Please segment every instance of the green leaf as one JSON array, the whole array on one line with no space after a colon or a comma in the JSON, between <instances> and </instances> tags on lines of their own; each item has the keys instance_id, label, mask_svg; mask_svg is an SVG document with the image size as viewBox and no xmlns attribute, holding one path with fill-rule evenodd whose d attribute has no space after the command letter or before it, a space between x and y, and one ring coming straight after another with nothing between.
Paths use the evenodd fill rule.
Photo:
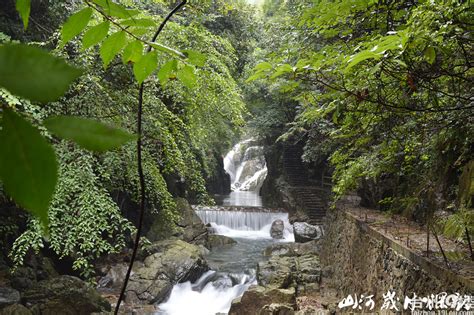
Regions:
<instances>
[{"instance_id":1,"label":"green leaf","mask_svg":"<svg viewBox=\"0 0 474 315\"><path fill-rule=\"evenodd\" d=\"M112 0L93 0L93 2L97 4L103 8L106 15L113 16L122 19L127 19L132 17L135 15L139 14L141 12L138 10L130 10L119 4L112 2Z\"/></svg>"},{"instance_id":2,"label":"green leaf","mask_svg":"<svg viewBox=\"0 0 474 315\"><path fill-rule=\"evenodd\" d=\"M177 77L185 86L189 88L193 88L195 85L197 80L193 67L189 66L190 65L185 65L184 67L180 69L177 73Z\"/></svg>"},{"instance_id":3,"label":"green leaf","mask_svg":"<svg viewBox=\"0 0 474 315\"><path fill-rule=\"evenodd\" d=\"M273 79L278 77L284 74L293 72L294 70L292 66L288 64L282 64L276 68L274 73L272 74L270 78Z\"/></svg>"},{"instance_id":4,"label":"green leaf","mask_svg":"<svg viewBox=\"0 0 474 315\"><path fill-rule=\"evenodd\" d=\"M268 62L262 62L255 66L254 70L259 70L263 71L265 70L269 70L273 68L272 64L271 64Z\"/></svg>"},{"instance_id":5,"label":"green leaf","mask_svg":"<svg viewBox=\"0 0 474 315\"><path fill-rule=\"evenodd\" d=\"M19 13L24 25L24 28L27 29L29 21L31 3L31 0L16 0L16 9Z\"/></svg>"},{"instance_id":6,"label":"green leaf","mask_svg":"<svg viewBox=\"0 0 474 315\"><path fill-rule=\"evenodd\" d=\"M146 78L152 74L154 70L156 70L158 62L156 52L150 52L145 55L138 61L134 64L133 69L134 74L136 79L138 83L142 83Z\"/></svg>"},{"instance_id":7,"label":"green leaf","mask_svg":"<svg viewBox=\"0 0 474 315\"><path fill-rule=\"evenodd\" d=\"M244 82L249 83L251 82L265 77L266 76L265 72L261 71L258 71L252 75Z\"/></svg>"},{"instance_id":8,"label":"green leaf","mask_svg":"<svg viewBox=\"0 0 474 315\"><path fill-rule=\"evenodd\" d=\"M378 59L382 56L372 51L368 50L364 50L359 53L352 56L348 59L348 64L345 70L346 71L350 70L351 68L360 63L363 61L370 59Z\"/></svg>"},{"instance_id":9,"label":"green leaf","mask_svg":"<svg viewBox=\"0 0 474 315\"><path fill-rule=\"evenodd\" d=\"M46 119L44 124L50 132L61 138L73 141L83 148L94 151L101 152L116 148L136 138L135 136L121 129L111 127L100 122L80 117L66 116L57 116Z\"/></svg>"},{"instance_id":10,"label":"green leaf","mask_svg":"<svg viewBox=\"0 0 474 315\"><path fill-rule=\"evenodd\" d=\"M198 67L203 67L205 64L207 60L207 59L206 55L203 54L196 51L190 50L183 50L183 53L187 56L189 63L190 63Z\"/></svg>"},{"instance_id":11,"label":"green leaf","mask_svg":"<svg viewBox=\"0 0 474 315\"><path fill-rule=\"evenodd\" d=\"M186 55L181 52L177 50L166 46L155 42L149 42L148 44L154 48L158 50L178 57L184 59L186 59Z\"/></svg>"},{"instance_id":12,"label":"green leaf","mask_svg":"<svg viewBox=\"0 0 474 315\"><path fill-rule=\"evenodd\" d=\"M436 58L436 53L435 49L431 46L427 48L426 48L424 52L424 57L427 62L431 64L433 64Z\"/></svg>"},{"instance_id":13,"label":"green leaf","mask_svg":"<svg viewBox=\"0 0 474 315\"><path fill-rule=\"evenodd\" d=\"M61 37L64 45L65 44L77 35L82 32L82 30L86 27L89 22L92 15L93 10L88 7L77 12L68 18L68 19L64 24L61 30Z\"/></svg>"},{"instance_id":14,"label":"green leaf","mask_svg":"<svg viewBox=\"0 0 474 315\"><path fill-rule=\"evenodd\" d=\"M110 23L109 21L105 21L105 22L99 24L89 29L84 35L82 41L83 49L86 49L97 44L103 40L107 35L110 27Z\"/></svg>"},{"instance_id":15,"label":"green leaf","mask_svg":"<svg viewBox=\"0 0 474 315\"><path fill-rule=\"evenodd\" d=\"M154 20L150 19L143 18L135 19L137 18L133 18L131 19L125 20L118 22L122 25L125 26L144 27L154 27L156 26L156 22Z\"/></svg>"},{"instance_id":16,"label":"green leaf","mask_svg":"<svg viewBox=\"0 0 474 315\"><path fill-rule=\"evenodd\" d=\"M161 84L164 85L175 71L177 71L177 67L178 63L176 59L172 59L163 65L158 72L157 76Z\"/></svg>"},{"instance_id":17,"label":"green leaf","mask_svg":"<svg viewBox=\"0 0 474 315\"><path fill-rule=\"evenodd\" d=\"M17 204L26 209L35 215L47 226L48 218L48 208L54 192L57 180L57 164L54 151L50 144L41 136L40 132L27 121L9 109L6 109L3 114L3 129L0 135L0 140L2 148L0 151L0 177L2 181L6 192L14 199Z\"/></svg>"},{"instance_id":18,"label":"green leaf","mask_svg":"<svg viewBox=\"0 0 474 315\"><path fill-rule=\"evenodd\" d=\"M82 71L68 65L64 60L54 57L44 50L31 46L20 44L8 45L0 46L0 87L4 87L10 92L14 94L34 101L43 102L55 101L65 93L71 82L80 76Z\"/></svg>"},{"instance_id":19,"label":"green leaf","mask_svg":"<svg viewBox=\"0 0 474 315\"><path fill-rule=\"evenodd\" d=\"M121 31L113 34L106 39L102 44L100 48L100 54L104 64L105 69L113 59L122 49L126 43L126 36L125 32Z\"/></svg>"},{"instance_id":20,"label":"green leaf","mask_svg":"<svg viewBox=\"0 0 474 315\"><path fill-rule=\"evenodd\" d=\"M143 45L141 41L137 40L130 42L125 48L122 55L122 60L125 65L129 62L136 62L142 58L143 49Z\"/></svg>"}]
</instances>

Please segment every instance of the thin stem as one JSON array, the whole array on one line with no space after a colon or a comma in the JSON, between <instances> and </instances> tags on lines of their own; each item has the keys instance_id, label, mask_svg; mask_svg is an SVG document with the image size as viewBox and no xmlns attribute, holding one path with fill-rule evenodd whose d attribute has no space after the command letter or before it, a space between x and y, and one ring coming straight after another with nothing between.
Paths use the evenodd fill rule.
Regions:
<instances>
[{"instance_id":1,"label":"thin stem","mask_svg":"<svg viewBox=\"0 0 474 315\"><path fill-rule=\"evenodd\" d=\"M471 242L471 237L470 239L469 231L467 227L465 227L465 232L466 238L470 252L471 260L474 261L474 254Z\"/></svg>"},{"instance_id":2,"label":"thin stem","mask_svg":"<svg viewBox=\"0 0 474 315\"><path fill-rule=\"evenodd\" d=\"M431 229L434 235L437 242L439 248L442 255L447 268L449 269L449 265L448 260L443 249L438 236L434 228L432 226Z\"/></svg>"},{"instance_id":3,"label":"thin stem","mask_svg":"<svg viewBox=\"0 0 474 315\"><path fill-rule=\"evenodd\" d=\"M142 136L143 132L142 127L143 99L144 87L144 83L139 84L137 120L137 134L138 138L137 143L137 163L140 188L140 212L134 246L131 259L124 281L118 301L115 309L114 314L117 315L119 311L122 300L123 301L125 293L138 250L142 231L143 222L145 211L146 189L143 170L142 155ZM183 0L168 14L159 27L152 38L153 43L157 38L170 18L182 7L187 3L187 0ZM147 49L149 53L152 49L150 44Z\"/></svg>"}]
</instances>

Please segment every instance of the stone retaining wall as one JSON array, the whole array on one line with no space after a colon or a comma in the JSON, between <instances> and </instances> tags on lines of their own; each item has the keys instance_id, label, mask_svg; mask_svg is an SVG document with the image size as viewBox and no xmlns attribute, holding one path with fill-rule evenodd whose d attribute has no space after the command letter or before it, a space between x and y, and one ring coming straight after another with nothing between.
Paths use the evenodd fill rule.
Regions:
<instances>
[{"instance_id":1,"label":"stone retaining wall","mask_svg":"<svg viewBox=\"0 0 474 315\"><path fill-rule=\"evenodd\" d=\"M469 279L459 276L448 270L435 264L398 243L386 237L353 215L343 210L328 210L327 224L321 251L321 261L327 272L329 284L337 290L338 294L342 297L352 294L374 295L374 299L380 307L382 299L382 295L388 291L395 291L401 302L405 296L412 297L414 292L419 296L426 296L443 292L466 294L474 294L474 282Z\"/></svg>"}]
</instances>

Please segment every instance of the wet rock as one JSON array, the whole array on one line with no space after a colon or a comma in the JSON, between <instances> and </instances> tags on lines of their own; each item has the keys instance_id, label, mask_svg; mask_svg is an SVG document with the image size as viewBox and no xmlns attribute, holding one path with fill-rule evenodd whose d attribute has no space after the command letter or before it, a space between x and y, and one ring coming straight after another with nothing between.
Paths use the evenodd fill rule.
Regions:
<instances>
[{"instance_id":1,"label":"wet rock","mask_svg":"<svg viewBox=\"0 0 474 315\"><path fill-rule=\"evenodd\" d=\"M294 308L290 305L273 303L274 304L266 305L264 306L259 313L259 315L292 315L296 314Z\"/></svg>"},{"instance_id":2,"label":"wet rock","mask_svg":"<svg viewBox=\"0 0 474 315\"><path fill-rule=\"evenodd\" d=\"M278 244L273 244L269 246L264 250L263 255L266 256L274 256L272 255L279 256L286 256L284 255L292 256L295 254L294 251L294 246L291 246L295 243L276 243Z\"/></svg>"},{"instance_id":3,"label":"wet rock","mask_svg":"<svg viewBox=\"0 0 474 315\"><path fill-rule=\"evenodd\" d=\"M12 287L20 291L26 290L32 286L35 283L42 280L45 280L59 276L58 272L56 270L53 262L50 258L39 255L28 255L25 258L24 266L17 268L15 272L10 276L10 282Z\"/></svg>"},{"instance_id":4,"label":"wet rock","mask_svg":"<svg viewBox=\"0 0 474 315\"><path fill-rule=\"evenodd\" d=\"M318 292L321 280L321 265L318 255L309 254L298 256L272 256L268 261L260 262L257 266L257 280L259 285L269 288L284 288L297 287L300 293L309 293Z\"/></svg>"},{"instance_id":5,"label":"wet rock","mask_svg":"<svg viewBox=\"0 0 474 315\"><path fill-rule=\"evenodd\" d=\"M0 310L0 315L33 315L33 314L29 309L24 306L20 304L14 304L9 306L8 306Z\"/></svg>"},{"instance_id":6,"label":"wet rock","mask_svg":"<svg viewBox=\"0 0 474 315\"><path fill-rule=\"evenodd\" d=\"M104 288L120 288L123 284L127 271L128 267L128 263L118 263L118 264L111 266L106 275L100 279L98 283L99 287Z\"/></svg>"},{"instance_id":7,"label":"wet rock","mask_svg":"<svg viewBox=\"0 0 474 315\"><path fill-rule=\"evenodd\" d=\"M294 259L291 257L280 257L276 256L265 262L259 262L257 265L257 278L258 284L267 287L271 287L284 289L289 287L293 281L292 271L293 273L295 266Z\"/></svg>"},{"instance_id":8,"label":"wet rock","mask_svg":"<svg viewBox=\"0 0 474 315\"><path fill-rule=\"evenodd\" d=\"M282 220L278 219L272 223L270 230L270 234L272 238L277 239L282 239L284 238L283 234L284 230L284 223Z\"/></svg>"},{"instance_id":9,"label":"wet rock","mask_svg":"<svg viewBox=\"0 0 474 315\"><path fill-rule=\"evenodd\" d=\"M214 155L214 159L217 163L214 164L213 170L210 177L206 179L206 183L207 191L212 195L226 195L231 193L231 176L225 171L224 166L224 161L222 157L216 153Z\"/></svg>"},{"instance_id":10,"label":"wet rock","mask_svg":"<svg viewBox=\"0 0 474 315\"><path fill-rule=\"evenodd\" d=\"M192 244L208 246L208 230L202 221L189 204L187 200L183 198L176 198L177 211L181 214L181 220L177 224L180 230L175 236L184 241ZM163 222L159 220L155 220L147 234L148 239L153 242L162 240L169 237L169 235L164 235L162 230Z\"/></svg>"},{"instance_id":11,"label":"wet rock","mask_svg":"<svg viewBox=\"0 0 474 315\"><path fill-rule=\"evenodd\" d=\"M246 149L243 160L252 160L257 159L262 160L262 158L264 155L264 148L261 146L251 146Z\"/></svg>"},{"instance_id":12,"label":"wet rock","mask_svg":"<svg viewBox=\"0 0 474 315\"><path fill-rule=\"evenodd\" d=\"M205 272L210 269L207 264L202 255L202 251L198 246L187 243L180 240L167 240L152 244L149 249L154 253L146 258L143 266L134 270L134 274L131 276L126 293L126 301L130 303L145 304L153 304L162 302L168 297L174 284L187 281L195 281Z\"/></svg>"},{"instance_id":13,"label":"wet rock","mask_svg":"<svg viewBox=\"0 0 474 315\"><path fill-rule=\"evenodd\" d=\"M312 255L317 255L320 250L320 244L319 240L315 240L305 243L279 243L273 244L267 247L263 252L264 256L298 256L311 254Z\"/></svg>"},{"instance_id":14,"label":"wet rock","mask_svg":"<svg viewBox=\"0 0 474 315\"><path fill-rule=\"evenodd\" d=\"M99 293L90 287L83 281L75 277L63 275L49 280L40 281L31 288L22 294L22 301L36 314L48 315L65 314L63 315L74 314L83 315L90 314L94 312L111 311L110 304L98 294Z\"/></svg>"},{"instance_id":15,"label":"wet rock","mask_svg":"<svg viewBox=\"0 0 474 315\"><path fill-rule=\"evenodd\" d=\"M262 158L249 160L245 160L242 165L242 170L238 177L234 183L234 186L242 190L251 190L256 187L247 187L241 186L247 181L254 176L258 172L263 170L265 166L265 161L262 156ZM261 185L261 181L263 181L264 177L260 179L260 183L257 179L253 186L257 186ZM264 176L266 176L266 172L265 174Z\"/></svg>"},{"instance_id":16,"label":"wet rock","mask_svg":"<svg viewBox=\"0 0 474 315\"><path fill-rule=\"evenodd\" d=\"M319 291L321 280L321 266L320 261L318 256L310 255L303 255L305 256L298 257L296 261L296 271L294 275L295 280L299 287L299 292L306 294L317 292Z\"/></svg>"},{"instance_id":17,"label":"wet rock","mask_svg":"<svg viewBox=\"0 0 474 315\"><path fill-rule=\"evenodd\" d=\"M16 269L16 270L12 275L10 279L11 286L16 289L20 291L21 291L25 290L29 288L36 282L37 282L36 275L33 268L24 266L25 267L20 267Z\"/></svg>"},{"instance_id":18,"label":"wet rock","mask_svg":"<svg viewBox=\"0 0 474 315\"><path fill-rule=\"evenodd\" d=\"M276 303L280 305L285 305L292 309L296 307L295 288L285 289L279 289L267 288L260 286L251 286L243 295L242 297L235 299L232 303L229 313L229 315L254 314L259 314L264 309L266 305L270 305Z\"/></svg>"},{"instance_id":19,"label":"wet rock","mask_svg":"<svg viewBox=\"0 0 474 315\"><path fill-rule=\"evenodd\" d=\"M323 235L323 231L321 226L315 225L311 225L305 222L295 222L293 225L294 234L295 238L295 242L303 243L311 241L320 239Z\"/></svg>"},{"instance_id":20,"label":"wet rock","mask_svg":"<svg viewBox=\"0 0 474 315\"><path fill-rule=\"evenodd\" d=\"M12 288L6 287L0 287L0 307L5 307L3 306L14 304L19 302L20 300L20 292Z\"/></svg>"},{"instance_id":21,"label":"wet rock","mask_svg":"<svg viewBox=\"0 0 474 315\"><path fill-rule=\"evenodd\" d=\"M233 239L229 237L222 235L209 235L208 238L209 243L208 243L210 248L213 249L220 247L225 246L231 245L236 243L237 242Z\"/></svg>"}]
</instances>

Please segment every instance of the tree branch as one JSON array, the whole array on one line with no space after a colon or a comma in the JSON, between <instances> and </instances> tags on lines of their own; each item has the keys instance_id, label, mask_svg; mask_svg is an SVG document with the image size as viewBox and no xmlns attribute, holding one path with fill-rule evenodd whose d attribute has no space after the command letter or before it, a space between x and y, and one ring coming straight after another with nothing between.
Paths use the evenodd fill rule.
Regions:
<instances>
[{"instance_id":1,"label":"tree branch","mask_svg":"<svg viewBox=\"0 0 474 315\"><path fill-rule=\"evenodd\" d=\"M143 99L144 87L144 83L139 84L137 120L137 133L138 137L137 144L137 163L140 186L140 212L136 235L135 242L130 263L125 277L123 286L115 309L114 314L117 315L119 311L121 303L124 298L125 293L139 246L145 211L146 189L143 170L142 155L142 136L143 132L142 127ZM182 7L187 3L187 0L183 0L168 14L159 27L152 38L152 42L156 41L157 38L171 17ZM152 46L148 44L147 52L152 51Z\"/></svg>"}]
</instances>

